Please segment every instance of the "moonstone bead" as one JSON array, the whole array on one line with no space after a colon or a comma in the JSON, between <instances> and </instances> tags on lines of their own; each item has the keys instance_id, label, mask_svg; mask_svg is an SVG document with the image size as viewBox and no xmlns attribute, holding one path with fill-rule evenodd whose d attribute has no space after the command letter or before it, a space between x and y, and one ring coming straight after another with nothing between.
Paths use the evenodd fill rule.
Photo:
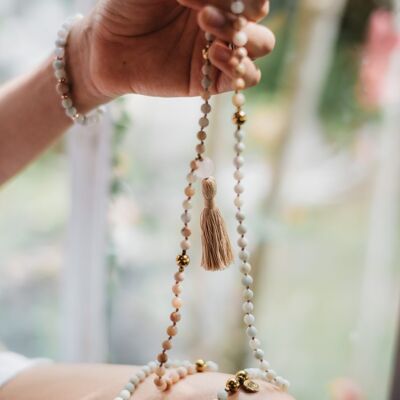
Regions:
<instances>
[{"instance_id":1,"label":"moonstone bead","mask_svg":"<svg viewBox=\"0 0 400 400\"><path fill-rule=\"evenodd\" d=\"M208 103L203 103L201 107L201 111L205 114L207 114L211 112L211 105Z\"/></svg>"},{"instance_id":2,"label":"moonstone bead","mask_svg":"<svg viewBox=\"0 0 400 400\"><path fill-rule=\"evenodd\" d=\"M181 294L182 289L180 284L175 284L174 286L173 284L172 290L175 295L177 295Z\"/></svg>"},{"instance_id":3,"label":"moonstone bead","mask_svg":"<svg viewBox=\"0 0 400 400\"><path fill-rule=\"evenodd\" d=\"M257 329L253 326L251 326L246 329L246 331L247 335L251 338L255 338L257 335Z\"/></svg>"},{"instance_id":4,"label":"moonstone bead","mask_svg":"<svg viewBox=\"0 0 400 400\"><path fill-rule=\"evenodd\" d=\"M176 383L178 382L180 378L178 373L175 371L171 371L170 375L169 376L169 380L170 378L171 382Z\"/></svg>"},{"instance_id":5,"label":"moonstone bead","mask_svg":"<svg viewBox=\"0 0 400 400\"><path fill-rule=\"evenodd\" d=\"M268 362L264 360L260 360L259 364L259 368L263 371L265 371L269 370L270 366L269 362Z\"/></svg>"},{"instance_id":6,"label":"moonstone bead","mask_svg":"<svg viewBox=\"0 0 400 400\"><path fill-rule=\"evenodd\" d=\"M64 29L60 29L57 33L57 36L60 38L65 39L69 36L68 35L69 32L63 28Z\"/></svg>"},{"instance_id":7,"label":"moonstone bead","mask_svg":"<svg viewBox=\"0 0 400 400\"><path fill-rule=\"evenodd\" d=\"M172 306L177 309L179 309L182 305L182 299L178 297L174 297L176 298L173 298L172 302Z\"/></svg>"},{"instance_id":8,"label":"moonstone bead","mask_svg":"<svg viewBox=\"0 0 400 400\"><path fill-rule=\"evenodd\" d=\"M244 191L244 189L243 185L239 184L237 184L234 186L234 190L236 194L242 194Z\"/></svg>"},{"instance_id":9,"label":"moonstone bead","mask_svg":"<svg viewBox=\"0 0 400 400\"><path fill-rule=\"evenodd\" d=\"M196 367L196 366L192 364L187 367L188 374L192 375L196 373L197 372Z\"/></svg>"},{"instance_id":10,"label":"moonstone bead","mask_svg":"<svg viewBox=\"0 0 400 400\"><path fill-rule=\"evenodd\" d=\"M253 278L249 275L247 274L243 276L241 282L242 280L242 284L247 287L251 285L252 285L253 281Z\"/></svg>"},{"instance_id":11,"label":"moonstone bead","mask_svg":"<svg viewBox=\"0 0 400 400\"><path fill-rule=\"evenodd\" d=\"M131 393L127 390L125 389L120 392L119 397L120 397L124 400L129 400L131 396Z\"/></svg>"},{"instance_id":12,"label":"moonstone bead","mask_svg":"<svg viewBox=\"0 0 400 400\"><path fill-rule=\"evenodd\" d=\"M239 129L237 130L236 130L234 135L236 139L236 140L241 141L243 140L245 135L245 131L241 130L243 129Z\"/></svg>"},{"instance_id":13,"label":"moonstone bead","mask_svg":"<svg viewBox=\"0 0 400 400\"><path fill-rule=\"evenodd\" d=\"M199 124L201 128L204 128L208 126L209 125L209 121L207 117L201 117L199 120Z\"/></svg>"},{"instance_id":14,"label":"moonstone bead","mask_svg":"<svg viewBox=\"0 0 400 400\"><path fill-rule=\"evenodd\" d=\"M59 80L64 79L66 79L67 75L65 70L63 69L56 69L54 73L56 78Z\"/></svg>"},{"instance_id":15,"label":"moonstone bead","mask_svg":"<svg viewBox=\"0 0 400 400\"><path fill-rule=\"evenodd\" d=\"M257 349L256 351L255 349L254 355L256 359L260 360L264 358L264 353L262 349Z\"/></svg>"},{"instance_id":16,"label":"moonstone bead","mask_svg":"<svg viewBox=\"0 0 400 400\"><path fill-rule=\"evenodd\" d=\"M253 325L255 321L255 318L253 314L246 314L243 319L245 324L248 325Z\"/></svg>"},{"instance_id":17,"label":"moonstone bead","mask_svg":"<svg viewBox=\"0 0 400 400\"><path fill-rule=\"evenodd\" d=\"M133 393L135 389L135 386L130 382L129 382L125 385L125 389L129 391L131 393Z\"/></svg>"},{"instance_id":18,"label":"moonstone bead","mask_svg":"<svg viewBox=\"0 0 400 400\"><path fill-rule=\"evenodd\" d=\"M184 367L178 367L180 368L176 368L178 369L176 370L182 380L184 378L187 376L187 369Z\"/></svg>"},{"instance_id":19,"label":"moonstone bead","mask_svg":"<svg viewBox=\"0 0 400 400\"><path fill-rule=\"evenodd\" d=\"M261 344L260 340L257 338L256 337L252 338L249 342L249 345L252 350L255 350L259 348Z\"/></svg>"},{"instance_id":20,"label":"moonstone bead","mask_svg":"<svg viewBox=\"0 0 400 400\"><path fill-rule=\"evenodd\" d=\"M236 156L234 159L234 166L237 168L241 168L244 164L244 158L241 156Z\"/></svg>"},{"instance_id":21,"label":"moonstone bead","mask_svg":"<svg viewBox=\"0 0 400 400\"><path fill-rule=\"evenodd\" d=\"M241 235L243 235L247 233L247 229L245 225L243 224L239 224L237 228L237 232Z\"/></svg>"},{"instance_id":22,"label":"moonstone bead","mask_svg":"<svg viewBox=\"0 0 400 400\"><path fill-rule=\"evenodd\" d=\"M191 245L190 241L186 240L183 241L182 240L180 245L182 250L188 250L191 246Z\"/></svg>"},{"instance_id":23,"label":"moonstone bead","mask_svg":"<svg viewBox=\"0 0 400 400\"><path fill-rule=\"evenodd\" d=\"M57 60L53 61L53 67L57 70L63 69L63 70L65 69L65 65L64 61L60 60Z\"/></svg>"},{"instance_id":24,"label":"moonstone bead","mask_svg":"<svg viewBox=\"0 0 400 400\"><path fill-rule=\"evenodd\" d=\"M243 172L238 169L239 170L235 170L234 174L234 178L239 181L243 179L244 175Z\"/></svg>"},{"instance_id":25,"label":"moonstone bead","mask_svg":"<svg viewBox=\"0 0 400 400\"><path fill-rule=\"evenodd\" d=\"M266 379L270 381L274 381L272 380L276 379L277 375L275 371L273 370L270 370L266 371Z\"/></svg>"},{"instance_id":26,"label":"moonstone bead","mask_svg":"<svg viewBox=\"0 0 400 400\"><path fill-rule=\"evenodd\" d=\"M136 375L139 379L142 382L146 377L145 373L141 370L137 371Z\"/></svg>"},{"instance_id":27,"label":"moonstone bead","mask_svg":"<svg viewBox=\"0 0 400 400\"><path fill-rule=\"evenodd\" d=\"M178 282L182 282L184 279L184 273L182 272L176 272L174 276L174 279Z\"/></svg>"},{"instance_id":28,"label":"moonstone bead","mask_svg":"<svg viewBox=\"0 0 400 400\"><path fill-rule=\"evenodd\" d=\"M186 224L190 222L191 218L191 214L187 212L186 212L182 214L181 217L182 222Z\"/></svg>"},{"instance_id":29,"label":"moonstone bead","mask_svg":"<svg viewBox=\"0 0 400 400\"><path fill-rule=\"evenodd\" d=\"M199 179L203 179L212 176L214 172L214 164L212 160L208 158L203 158L203 160L197 162L198 167L195 173Z\"/></svg>"},{"instance_id":30,"label":"moonstone bead","mask_svg":"<svg viewBox=\"0 0 400 400\"><path fill-rule=\"evenodd\" d=\"M245 103L245 97L243 93L235 93L232 98L232 102L234 106L239 107L243 106ZM236 67L236 70L239 66L239 65L241 66L244 64L240 64Z\"/></svg>"},{"instance_id":31,"label":"moonstone bead","mask_svg":"<svg viewBox=\"0 0 400 400\"><path fill-rule=\"evenodd\" d=\"M214 372L218 371L218 366L215 362L211 361L207 361L206 363L206 367L207 371Z\"/></svg>"},{"instance_id":32,"label":"moonstone bead","mask_svg":"<svg viewBox=\"0 0 400 400\"><path fill-rule=\"evenodd\" d=\"M240 142L235 144L234 149L237 153L240 153L244 151L245 147L244 143Z\"/></svg>"},{"instance_id":33,"label":"moonstone bead","mask_svg":"<svg viewBox=\"0 0 400 400\"><path fill-rule=\"evenodd\" d=\"M243 293L243 299L246 301L252 300L254 296L254 292L250 289L245 289Z\"/></svg>"},{"instance_id":34,"label":"moonstone bead","mask_svg":"<svg viewBox=\"0 0 400 400\"><path fill-rule=\"evenodd\" d=\"M247 251L243 251L243 250L239 252L239 258L243 261L247 261L249 257L249 253Z\"/></svg>"},{"instance_id":35,"label":"moonstone bead","mask_svg":"<svg viewBox=\"0 0 400 400\"><path fill-rule=\"evenodd\" d=\"M209 89L212 83L211 79L207 76L203 77L203 78L201 82L202 87L207 90L208 89Z\"/></svg>"},{"instance_id":36,"label":"moonstone bead","mask_svg":"<svg viewBox=\"0 0 400 400\"><path fill-rule=\"evenodd\" d=\"M72 107L73 103L72 105L72 100L69 98L62 100L62 104L63 108L67 109Z\"/></svg>"},{"instance_id":37,"label":"moonstone bead","mask_svg":"<svg viewBox=\"0 0 400 400\"><path fill-rule=\"evenodd\" d=\"M246 274L249 274L251 271L251 265L249 263L245 262L241 264L240 268L240 272L247 275L248 276L250 276Z\"/></svg>"},{"instance_id":38,"label":"moonstone bead","mask_svg":"<svg viewBox=\"0 0 400 400\"><path fill-rule=\"evenodd\" d=\"M66 114L71 117L74 117L77 113L77 109L75 107L71 107L67 109L66 110Z\"/></svg>"},{"instance_id":39,"label":"moonstone bead","mask_svg":"<svg viewBox=\"0 0 400 400\"><path fill-rule=\"evenodd\" d=\"M154 361L150 361L148 364L149 367L152 372L154 372L157 367L157 363Z\"/></svg>"},{"instance_id":40,"label":"moonstone bead","mask_svg":"<svg viewBox=\"0 0 400 400\"><path fill-rule=\"evenodd\" d=\"M64 57L65 52L65 48L63 47L56 47L56 48L54 52L55 56L58 57Z\"/></svg>"},{"instance_id":41,"label":"moonstone bead","mask_svg":"<svg viewBox=\"0 0 400 400\"><path fill-rule=\"evenodd\" d=\"M240 248L245 248L248 244L247 240L243 237L239 238L237 243Z\"/></svg>"},{"instance_id":42,"label":"moonstone bead","mask_svg":"<svg viewBox=\"0 0 400 400\"><path fill-rule=\"evenodd\" d=\"M187 176L187 181L190 183L195 183L197 179L196 175L193 173L189 173Z\"/></svg>"},{"instance_id":43,"label":"moonstone bead","mask_svg":"<svg viewBox=\"0 0 400 400\"><path fill-rule=\"evenodd\" d=\"M248 301L247 301L243 303L242 308L245 313L249 313L253 312L254 308L254 306L252 302Z\"/></svg>"},{"instance_id":44,"label":"moonstone bead","mask_svg":"<svg viewBox=\"0 0 400 400\"><path fill-rule=\"evenodd\" d=\"M243 205L244 203L240 196L236 196L238 197L235 197L234 201L234 205L238 208L240 209Z\"/></svg>"},{"instance_id":45,"label":"moonstone bead","mask_svg":"<svg viewBox=\"0 0 400 400\"><path fill-rule=\"evenodd\" d=\"M184 209L187 210L191 209L192 207L192 202L191 204L190 200L186 199L182 204Z\"/></svg>"},{"instance_id":46,"label":"moonstone bead","mask_svg":"<svg viewBox=\"0 0 400 400\"><path fill-rule=\"evenodd\" d=\"M218 392L217 396L217 400L227 400L228 396L228 393L224 390L219 392Z\"/></svg>"},{"instance_id":47,"label":"moonstone bead","mask_svg":"<svg viewBox=\"0 0 400 400\"><path fill-rule=\"evenodd\" d=\"M130 378L130 382L135 385L135 386L139 384L140 382L139 378L135 375Z\"/></svg>"},{"instance_id":48,"label":"moonstone bead","mask_svg":"<svg viewBox=\"0 0 400 400\"><path fill-rule=\"evenodd\" d=\"M146 376L149 376L151 372L150 367L146 365L147 366L143 366L142 369L143 373L144 372Z\"/></svg>"},{"instance_id":49,"label":"moonstone bead","mask_svg":"<svg viewBox=\"0 0 400 400\"><path fill-rule=\"evenodd\" d=\"M235 33L233 38L233 42L236 46L241 47L245 46L248 40L247 34L244 31L240 31Z\"/></svg>"}]
</instances>

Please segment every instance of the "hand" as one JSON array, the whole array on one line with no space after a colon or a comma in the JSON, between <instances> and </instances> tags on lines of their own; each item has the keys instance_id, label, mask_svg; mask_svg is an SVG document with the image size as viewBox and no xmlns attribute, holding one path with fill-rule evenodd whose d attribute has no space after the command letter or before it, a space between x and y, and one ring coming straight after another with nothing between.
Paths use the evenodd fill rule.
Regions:
<instances>
[{"instance_id":1,"label":"hand","mask_svg":"<svg viewBox=\"0 0 400 400\"><path fill-rule=\"evenodd\" d=\"M229 12L230 0L100 0L91 14L73 29L70 39L67 61L73 86L74 99L79 109L84 110L113 99L118 96L128 93L135 93L159 96L190 96L199 95L201 88L202 49L205 43L203 30L210 32L217 38L210 50L210 61L217 68L213 80L212 92L219 93L231 89L232 69L229 63L231 52L226 43L232 41L234 16ZM252 60L267 54L273 49L275 40L272 31L255 23L268 14L269 8L269 0L244 0L246 6L245 15L249 21L245 29L249 38L247 46L249 57L245 61L247 68L245 79L247 86L255 85L260 79L260 73Z\"/></svg>"}]
</instances>

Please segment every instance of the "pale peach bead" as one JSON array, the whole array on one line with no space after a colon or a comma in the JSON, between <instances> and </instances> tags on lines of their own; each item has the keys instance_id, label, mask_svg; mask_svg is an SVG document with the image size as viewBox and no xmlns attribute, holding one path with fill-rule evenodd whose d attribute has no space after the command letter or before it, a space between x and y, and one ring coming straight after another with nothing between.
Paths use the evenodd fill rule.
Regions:
<instances>
[{"instance_id":1,"label":"pale peach bead","mask_svg":"<svg viewBox=\"0 0 400 400\"><path fill-rule=\"evenodd\" d=\"M176 272L174 276L174 279L178 282L182 282L184 279L184 273L182 272Z\"/></svg>"},{"instance_id":2,"label":"pale peach bead","mask_svg":"<svg viewBox=\"0 0 400 400\"><path fill-rule=\"evenodd\" d=\"M179 284L175 284L174 286L173 284L172 290L175 295L179 295L180 294L182 290L180 285Z\"/></svg>"},{"instance_id":3,"label":"pale peach bead","mask_svg":"<svg viewBox=\"0 0 400 400\"><path fill-rule=\"evenodd\" d=\"M155 370L155 374L159 377L160 377L164 376L166 372L166 368L162 366L163 367L158 366ZM165 340L164 344L166 342ZM171 346L172 348L172 345Z\"/></svg>"},{"instance_id":4,"label":"pale peach bead","mask_svg":"<svg viewBox=\"0 0 400 400\"><path fill-rule=\"evenodd\" d=\"M243 76L245 74L246 70L245 64L241 63L239 64L235 67L235 71L239 76Z\"/></svg>"},{"instance_id":5,"label":"pale peach bead","mask_svg":"<svg viewBox=\"0 0 400 400\"><path fill-rule=\"evenodd\" d=\"M196 147L196 152L200 154L203 154L205 151L205 145L203 144L198 144Z\"/></svg>"},{"instance_id":6,"label":"pale peach bead","mask_svg":"<svg viewBox=\"0 0 400 400\"><path fill-rule=\"evenodd\" d=\"M247 22L246 18L245 18L241 16L234 21L234 29L238 31L242 30L245 26L246 26Z\"/></svg>"},{"instance_id":7,"label":"pale peach bead","mask_svg":"<svg viewBox=\"0 0 400 400\"><path fill-rule=\"evenodd\" d=\"M232 102L236 107L240 107L244 105L245 101L245 97L244 94L240 93L237 93L233 95Z\"/></svg>"},{"instance_id":8,"label":"pale peach bead","mask_svg":"<svg viewBox=\"0 0 400 400\"><path fill-rule=\"evenodd\" d=\"M168 335L174 337L172 336L176 336L177 332L177 327L173 325L172 325L167 328L167 333Z\"/></svg>"},{"instance_id":9,"label":"pale peach bead","mask_svg":"<svg viewBox=\"0 0 400 400\"><path fill-rule=\"evenodd\" d=\"M247 49L244 47L240 47L234 50L234 55L240 59L247 57L248 53Z\"/></svg>"},{"instance_id":10,"label":"pale peach bead","mask_svg":"<svg viewBox=\"0 0 400 400\"><path fill-rule=\"evenodd\" d=\"M232 68L236 68L237 65L239 65L240 61L237 57L231 57L229 61L229 64Z\"/></svg>"},{"instance_id":11,"label":"pale peach bead","mask_svg":"<svg viewBox=\"0 0 400 400\"><path fill-rule=\"evenodd\" d=\"M180 368L176 368L178 369L176 370L182 380L184 378L187 376L187 369L184 367L178 367Z\"/></svg>"},{"instance_id":12,"label":"pale peach bead","mask_svg":"<svg viewBox=\"0 0 400 400\"><path fill-rule=\"evenodd\" d=\"M172 306L177 309L179 309L182 305L182 299L178 297L175 297L172 301Z\"/></svg>"},{"instance_id":13,"label":"pale peach bead","mask_svg":"<svg viewBox=\"0 0 400 400\"><path fill-rule=\"evenodd\" d=\"M240 31L235 33L233 38L233 42L236 46L241 47L245 46L248 40L247 34L244 31Z\"/></svg>"},{"instance_id":14,"label":"pale peach bead","mask_svg":"<svg viewBox=\"0 0 400 400\"><path fill-rule=\"evenodd\" d=\"M245 87L245 82L243 78L238 78L233 81L233 86L235 90L243 90Z\"/></svg>"},{"instance_id":15,"label":"pale peach bead","mask_svg":"<svg viewBox=\"0 0 400 400\"><path fill-rule=\"evenodd\" d=\"M164 385L165 379L164 379L160 377L156 377L154 380L154 384L158 387L160 387Z\"/></svg>"},{"instance_id":16,"label":"pale peach bead","mask_svg":"<svg viewBox=\"0 0 400 400\"><path fill-rule=\"evenodd\" d=\"M162 348L165 350L170 350L172 348L172 344L171 340L165 340L162 344ZM165 370L164 368L164 372L165 374Z\"/></svg>"},{"instance_id":17,"label":"pale peach bead","mask_svg":"<svg viewBox=\"0 0 400 400\"><path fill-rule=\"evenodd\" d=\"M195 189L193 187L189 186L187 187L186 187L184 192L186 196L191 197L193 197L195 193Z\"/></svg>"},{"instance_id":18,"label":"pale peach bead","mask_svg":"<svg viewBox=\"0 0 400 400\"><path fill-rule=\"evenodd\" d=\"M191 235L191 230L187 227L183 227L185 228L182 228L181 232L182 236L186 237L190 237Z\"/></svg>"},{"instance_id":19,"label":"pale peach bead","mask_svg":"<svg viewBox=\"0 0 400 400\"><path fill-rule=\"evenodd\" d=\"M198 165L198 161L196 160L192 160L190 164L190 168L193 170L197 170L199 166Z\"/></svg>"},{"instance_id":20,"label":"pale peach bead","mask_svg":"<svg viewBox=\"0 0 400 400\"><path fill-rule=\"evenodd\" d=\"M201 94L201 97L205 100L209 100L211 96L208 90L204 90Z\"/></svg>"},{"instance_id":21,"label":"pale peach bead","mask_svg":"<svg viewBox=\"0 0 400 400\"><path fill-rule=\"evenodd\" d=\"M178 382L180 378L178 373L175 371L171 371L170 376L169 374L169 378L173 384L177 383Z\"/></svg>"}]
</instances>

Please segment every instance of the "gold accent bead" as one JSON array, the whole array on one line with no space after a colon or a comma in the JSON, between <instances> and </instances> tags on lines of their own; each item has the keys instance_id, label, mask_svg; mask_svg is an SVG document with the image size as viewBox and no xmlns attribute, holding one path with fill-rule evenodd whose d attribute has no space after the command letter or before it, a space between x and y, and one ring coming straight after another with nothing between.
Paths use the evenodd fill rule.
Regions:
<instances>
[{"instance_id":1,"label":"gold accent bead","mask_svg":"<svg viewBox=\"0 0 400 400\"><path fill-rule=\"evenodd\" d=\"M227 392L231 393L235 393L240 387L240 385L237 379L233 378L230 378L226 383L226 384L225 388Z\"/></svg>"},{"instance_id":2,"label":"gold accent bead","mask_svg":"<svg viewBox=\"0 0 400 400\"><path fill-rule=\"evenodd\" d=\"M238 381L240 385L244 385L243 384L248 378L249 377L247 372L243 370L240 371L236 373L236 378Z\"/></svg>"},{"instance_id":3,"label":"gold accent bead","mask_svg":"<svg viewBox=\"0 0 400 400\"><path fill-rule=\"evenodd\" d=\"M206 365L205 361L201 359L197 360L195 364L196 364L196 371L200 373L205 371Z\"/></svg>"},{"instance_id":4,"label":"gold accent bead","mask_svg":"<svg viewBox=\"0 0 400 400\"><path fill-rule=\"evenodd\" d=\"M243 382L242 386L244 390L250 393L255 393L259 391L260 390L260 386L255 382L249 379L247 379Z\"/></svg>"},{"instance_id":5,"label":"gold accent bead","mask_svg":"<svg viewBox=\"0 0 400 400\"><path fill-rule=\"evenodd\" d=\"M186 254L179 254L176 258L176 262L179 267L184 267L189 265L190 261L190 257Z\"/></svg>"},{"instance_id":6,"label":"gold accent bead","mask_svg":"<svg viewBox=\"0 0 400 400\"><path fill-rule=\"evenodd\" d=\"M246 122L247 118L246 113L242 110L240 110L235 113L233 117L233 122L237 125L242 125Z\"/></svg>"}]
</instances>

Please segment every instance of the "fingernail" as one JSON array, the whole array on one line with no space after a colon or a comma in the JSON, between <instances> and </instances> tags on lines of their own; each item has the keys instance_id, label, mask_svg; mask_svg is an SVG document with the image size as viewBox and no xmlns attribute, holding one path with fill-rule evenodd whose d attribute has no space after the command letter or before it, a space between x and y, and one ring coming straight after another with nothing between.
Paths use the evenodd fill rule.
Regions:
<instances>
[{"instance_id":1,"label":"fingernail","mask_svg":"<svg viewBox=\"0 0 400 400\"><path fill-rule=\"evenodd\" d=\"M210 6L209 6L205 8L206 23L215 28L219 28L223 27L226 23L226 19L223 13L218 9L214 7Z\"/></svg>"}]
</instances>

